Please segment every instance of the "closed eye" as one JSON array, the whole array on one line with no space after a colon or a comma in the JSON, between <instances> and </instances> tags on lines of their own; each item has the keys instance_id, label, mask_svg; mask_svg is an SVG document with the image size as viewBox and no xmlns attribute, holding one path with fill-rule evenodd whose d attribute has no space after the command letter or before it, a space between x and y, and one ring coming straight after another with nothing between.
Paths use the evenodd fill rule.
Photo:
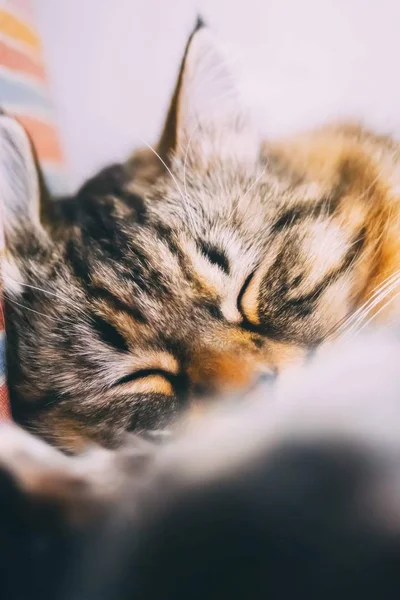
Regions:
<instances>
[{"instance_id":1,"label":"closed eye","mask_svg":"<svg viewBox=\"0 0 400 600\"><path fill-rule=\"evenodd\" d=\"M254 277L255 273L255 271L253 271L246 279L239 293L237 300L237 308L239 312L242 317L245 324L247 324L249 321L244 310L243 305L243 300L244 296L250 285Z\"/></svg>"},{"instance_id":2,"label":"closed eye","mask_svg":"<svg viewBox=\"0 0 400 600\"><path fill-rule=\"evenodd\" d=\"M131 383L134 384L137 382L137 384L132 391L138 393L163 393L169 395L173 393L182 397L187 395L189 384L187 375L183 373L176 374L159 368L149 368L138 370L120 378L112 384L112 388Z\"/></svg>"},{"instance_id":3,"label":"closed eye","mask_svg":"<svg viewBox=\"0 0 400 600\"><path fill-rule=\"evenodd\" d=\"M258 284L254 280L257 270L255 270L247 277L239 293L237 300L237 308L242 318L241 327L247 331L273 337L274 333L273 327L269 324L264 323L260 323L258 301L258 285L251 285L254 284Z\"/></svg>"},{"instance_id":4,"label":"closed eye","mask_svg":"<svg viewBox=\"0 0 400 600\"><path fill-rule=\"evenodd\" d=\"M122 377L113 383L112 387L136 381L138 380L156 376L162 377L172 384L171 379L178 377L173 374L162 369L152 368L147 369L142 369L131 373L127 375Z\"/></svg>"}]
</instances>

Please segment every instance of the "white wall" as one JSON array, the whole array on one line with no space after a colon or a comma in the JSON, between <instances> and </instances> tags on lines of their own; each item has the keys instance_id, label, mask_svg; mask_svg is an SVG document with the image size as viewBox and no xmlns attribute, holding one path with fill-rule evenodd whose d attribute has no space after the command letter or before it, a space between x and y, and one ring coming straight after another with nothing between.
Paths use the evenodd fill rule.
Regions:
<instances>
[{"instance_id":1,"label":"white wall","mask_svg":"<svg viewBox=\"0 0 400 600\"><path fill-rule=\"evenodd\" d=\"M46 56L73 188L98 167L125 156L142 138L151 143L155 141L161 124L185 41L199 10L225 43L240 75L244 92L255 110L266 133L273 136L342 115L359 116L380 129L394 132L400 136L400 33L400 0L36 0Z\"/></svg>"}]
</instances>

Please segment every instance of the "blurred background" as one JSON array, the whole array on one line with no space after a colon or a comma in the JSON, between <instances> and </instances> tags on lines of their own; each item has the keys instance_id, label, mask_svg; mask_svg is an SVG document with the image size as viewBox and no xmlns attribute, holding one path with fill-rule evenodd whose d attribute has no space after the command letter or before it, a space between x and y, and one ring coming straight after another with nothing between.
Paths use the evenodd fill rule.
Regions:
<instances>
[{"instance_id":1,"label":"blurred background","mask_svg":"<svg viewBox=\"0 0 400 600\"><path fill-rule=\"evenodd\" d=\"M238 74L242 90L267 135L274 136L342 116L361 118L380 130L393 132L400 137L400 89L398 63L400 56L400 0L35 0L36 14L68 172L68 185L72 190L94 171L108 162L125 157L143 139L150 143L155 143L162 122L186 39L199 11L219 36Z\"/></svg>"}]
</instances>

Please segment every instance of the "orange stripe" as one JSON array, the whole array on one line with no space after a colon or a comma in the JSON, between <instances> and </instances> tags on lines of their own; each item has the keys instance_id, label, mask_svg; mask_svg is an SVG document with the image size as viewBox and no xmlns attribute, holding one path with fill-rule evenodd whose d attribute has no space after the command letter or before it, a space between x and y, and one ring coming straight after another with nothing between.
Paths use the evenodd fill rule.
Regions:
<instances>
[{"instance_id":1,"label":"orange stripe","mask_svg":"<svg viewBox=\"0 0 400 600\"><path fill-rule=\"evenodd\" d=\"M28 26L16 17L7 11L0 9L0 31L8 36L13 38L16 40L21 41L38 51L41 49L39 38L35 32Z\"/></svg>"},{"instance_id":2,"label":"orange stripe","mask_svg":"<svg viewBox=\"0 0 400 600\"><path fill-rule=\"evenodd\" d=\"M63 163L63 157L57 133L54 126L50 125L39 120L26 115L22 116L18 115L17 118L26 129L30 135L35 146L40 161L50 161L54 163Z\"/></svg>"},{"instance_id":3,"label":"orange stripe","mask_svg":"<svg viewBox=\"0 0 400 600\"><path fill-rule=\"evenodd\" d=\"M17 50L10 47L4 42L0 41L0 64L16 71L31 75L38 78L43 81L45 80L45 73L43 65L32 60L31 58Z\"/></svg>"}]
</instances>

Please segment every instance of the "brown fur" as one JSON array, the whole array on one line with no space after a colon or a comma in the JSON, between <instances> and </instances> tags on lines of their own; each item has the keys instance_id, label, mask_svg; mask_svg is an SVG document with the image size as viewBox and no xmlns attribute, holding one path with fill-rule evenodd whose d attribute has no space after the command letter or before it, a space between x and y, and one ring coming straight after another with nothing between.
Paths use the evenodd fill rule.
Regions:
<instances>
[{"instance_id":1,"label":"brown fur","mask_svg":"<svg viewBox=\"0 0 400 600\"><path fill-rule=\"evenodd\" d=\"M157 155L151 148L139 152L124 165L113 165L85 184L76 196L47 207L51 214L39 221L39 200L31 174L32 158L20 132L3 116L2 125L12 166L2 165L9 180L4 197L7 215L5 278L9 378L14 418L67 450L80 450L89 440L115 446L127 430L163 429L180 411L234 391L244 394L266 373L275 376L293 361L303 360L311 349L353 323L348 320L399 267L400 247L399 216L400 170L399 147L389 138L379 136L354 125L331 126L278 143L262 143L238 98L224 62L204 27L192 35ZM398 312L397 284L390 287L360 317L357 327L375 316L385 320ZM25 182L23 195L13 177Z\"/></svg>"}]
</instances>

